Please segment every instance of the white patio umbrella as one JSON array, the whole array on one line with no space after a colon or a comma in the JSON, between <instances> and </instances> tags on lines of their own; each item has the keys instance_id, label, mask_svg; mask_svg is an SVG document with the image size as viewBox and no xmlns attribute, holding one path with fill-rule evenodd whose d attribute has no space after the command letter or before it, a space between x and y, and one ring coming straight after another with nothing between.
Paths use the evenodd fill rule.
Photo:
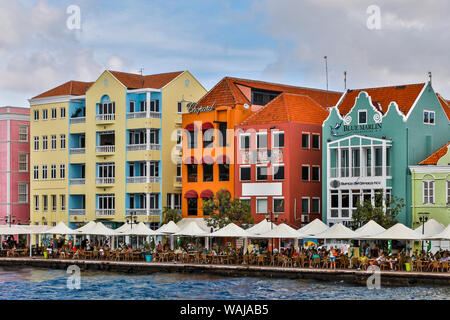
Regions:
<instances>
[{"instance_id":1,"label":"white patio umbrella","mask_svg":"<svg viewBox=\"0 0 450 320\"><path fill-rule=\"evenodd\" d=\"M312 238L325 239L337 239L335 240L344 239L350 239L357 238L358 234L354 231L346 227L341 223L338 223L333 225L333 226L322 232L311 236Z\"/></svg>"},{"instance_id":2,"label":"white patio umbrella","mask_svg":"<svg viewBox=\"0 0 450 320\"><path fill-rule=\"evenodd\" d=\"M257 235L262 234L268 232L272 229L272 226L270 222L269 222L265 219L262 220L262 221L255 225L245 230L250 235Z\"/></svg>"},{"instance_id":3,"label":"white patio umbrella","mask_svg":"<svg viewBox=\"0 0 450 320\"><path fill-rule=\"evenodd\" d=\"M378 234L371 236L361 237L357 237L361 239L376 240L421 240L422 236L411 229L407 227L401 223L397 223L397 224L386 230Z\"/></svg>"},{"instance_id":4,"label":"white patio umbrella","mask_svg":"<svg viewBox=\"0 0 450 320\"><path fill-rule=\"evenodd\" d=\"M89 221L87 224L81 227L74 230L75 232L76 230L76 234L86 234L84 232L94 228L96 226L96 222L92 221Z\"/></svg>"},{"instance_id":5,"label":"white patio umbrella","mask_svg":"<svg viewBox=\"0 0 450 320\"><path fill-rule=\"evenodd\" d=\"M210 233L208 233L203 230L199 227L197 223L193 222L191 222L188 224L183 228L179 231L174 234L176 236L189 236L194 237L205 236Z\"/></svg>"},{"instance_id":6,"label":"white patio umbrella","mask_svg":"<svg viewBox=\"0 0 450 320\"><path fill-rule=\"evenodd\" d=\"M10 225L12 226L7 225L4 225L0 226L0 235L14 235L31 234L34 232L28 228L25 227L27 226L19 225Z\"/></svg>"},{"instance_id":7,"label":"white patio umbrella","mask_svg":"<svg viewBox=\"0 0 450 320\"><path fill-rule=\"evenodd\" d=\"M115 231L116 231L116 235L138 236L154 236L159 234L155 231L149 228L142 222L141 221L138 225L132 228L130 226L130 228L123 232L117 232L117 228Z\"/></svg>"},{"instance_id":8,"label":"white patio umbrella","mask_svg":"<svg viewBox=\"0 0 450 320\"><path fill-rule=\"evenodd\" d=\"M63 223L65 222L59 222L57 225L52 228L51 228L46 231L42 232L42 234L52 234L67 235L71 235L76 234L76 231L68 227Z\"/></svg>"},{"instance_id":9,"label":"white patio umbrella","mask_svg":"<svg viewBox=\"0 0 450 320\"><path fill-rule=\"evenodd\" d=\"M354 231L361 237L366 237L375 235L380 233L386 230L385 228L381 226L373 220L371 220L364 225L356 230Z\"/></svg>"},{"instance_id":10,"label":"white patio umbrella","mask_svg":"<svg viewBox=\"0 0 450 320\"><path fill-rule=\"evenodd\" d=\"M131 229L131 225L128 223L124 223L123 225L118 228L115 229L116 233L122 233L127 232Z\"/></svg>"},{"instance_id":11,"label":"white patio umbrella","mask_svg":"<svg viewBox=\"0 0 450 320\"><path fill-rule=\"evenodd\" d=\"M301 228L296 232L298 232L299 238L310 238L311 235L320 233L328 229L329 227L319 219L317 218L312 221L305 226Z\"/></svg>"},{"instance_id":12,"label":"white patio umbrella","mask_svg":"<svg viewBox=\"0 0 450 320\"><path fill-rule=\"evenodd\" d=\"M246 238L248 237L248 233L242 228L233 223L231 223L226 226L212 233L207 234L206 236L211 237L231 237L242 238Z\"/></svg>"},{"instance_id":13,"label":"white patio umbrella","mask_svg":"<svg viewBox=\"0 0 450 320\"><path fill-rule=\"evenodd\" d=\"M169 234L174 234L180 231L182 229L176 225L173 221L170 221L166 224L165 224L158 229L157 228L156 233L160 235Z\"/></svg>"},{"instance_id":14,"label":"white patio umbrella","mask_svg":"<svg viewBox=\"0 0 450 320\"><path fill-rule=\"evenodd\" d=\"M450 240L450 223L443 231L439 233L432 236L427 236L422 239L427 240Z\"/></svg>"},{"instance_id":15,"label":"white patio umbrella","mask_svg":"<svg viewBox=\"0 0 450 320\"><path fill-rule=\"evenodd\" d=\"M413 230L420 235L422 235L422 230L424 230L424 236L430 236L430 237L438 234L442 232L445 228L446 227L434 219L429 219L425 224L420 226Z\"/></svg>"},{"instance_id":16,"label":"white patio umbrella","mask_svg":"<svg viewBox=\"0 0 450 320\"><path fill-rule=\"evenodd\" d=\"M81 234L90 235L110 236L112 236L117 235L115 231L114 230L107 227L102 223L101 222L97 222L95 226L93 228L89 228L81 232Z\"/></svg>"},{"instance_id":17,"label":"white patio umbrella","mask_svg":"<svg viewBox=\"0 0 450 320\"><path fill-rule=\"evenodd\" d=\"M298 239L299 235L297 230L291 227L286 224L282 223L282 224L276 226L271 230L265 233L257 235L251 236L249 237L254 238L268 238L289 239Z\"/></svg>"}]
</instances>

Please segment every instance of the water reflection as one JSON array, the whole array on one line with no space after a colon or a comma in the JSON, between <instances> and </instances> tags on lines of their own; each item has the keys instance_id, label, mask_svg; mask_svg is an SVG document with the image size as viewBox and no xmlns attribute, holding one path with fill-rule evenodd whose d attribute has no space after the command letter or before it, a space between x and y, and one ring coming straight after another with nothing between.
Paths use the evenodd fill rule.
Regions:
<instances>
[{"instance_id":1,"label":"water reflection","mask_svg":"<svg viewBox=\"0 0 450 320\"><path fill-rule=\"evenodd\" d=\"M146 275L133 275L103 272L82 272L81 290L69 290L66 286L68 275L64 270L54 270L34 268L1 268L0 270L0 299L171 299L217 299L221 300L232 299L323 299L428 299L450 299L450 288L444 287L433 288L429 287L383 287L379 290L370 290L365 287L348 285L342 282L320 282L304 280L273 279L230 277L198 274L158 273Z\"/></svg>"}]
</instances>

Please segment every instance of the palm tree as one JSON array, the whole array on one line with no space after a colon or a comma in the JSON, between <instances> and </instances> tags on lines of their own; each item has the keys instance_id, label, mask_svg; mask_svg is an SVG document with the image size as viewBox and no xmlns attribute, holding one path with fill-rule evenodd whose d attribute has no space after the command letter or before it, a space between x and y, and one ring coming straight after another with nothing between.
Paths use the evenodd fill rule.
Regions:
<instances>
[{"instance_id":1,"label":"palm tree","mask_svg":"<svg viewBox=\"0 0 450 320\"><path fill-rule=\"evenodd\" d=\"M176 223L182 219L182 217L181 210L177 209L173 209L166 207L165 206L162 215L162 223L165 224L171 221L172 221L175 223Z\"/></svg>"}]
</instances>

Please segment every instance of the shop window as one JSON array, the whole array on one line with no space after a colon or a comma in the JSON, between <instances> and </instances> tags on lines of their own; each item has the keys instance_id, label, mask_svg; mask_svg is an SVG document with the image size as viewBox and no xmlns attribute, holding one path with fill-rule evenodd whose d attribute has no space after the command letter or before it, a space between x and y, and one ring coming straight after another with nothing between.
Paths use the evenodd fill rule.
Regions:
<instances>
[{"instance_id":1,"label":"shop window","mask_svg":"<svg viewBox=\"0 0 450 320\"><path fill-rule=\"evenodd\" d=\"M187 165L188 177L188 182L197 182L197 165L195 164L189 164L191 165Z\"/></svg>"},{"instance_id":2,"label":"shop window","mask_svg":"<svg viewBox=\"0 0 450 320\"><path fill-rule=\"evenodd\" d=\"M213 180L213 164L203 164L203 181L206 182L212 182Z\"/></svg>"},{"instance_id":3,"label":"shop window","mask_svg":"<svg viewBox=\"0 0 450 320\"><path fill-rule=\"evenodd\" d=\"M229 181L229 164L219 164L219 181Z\"/></svg>"},{"instance_id":4,"label":"shop window","mask_svg":"<svg viewBox=\"0 0 450 320\"><path fill-rule=\"evenodd\" d=\"M284 213L285 211L285 203L284 198L274 198L273 201L273 212L276 213Z\"/></svg>"},{"instance_id":5,"label":"shop window","mask_svg":"<svg viewBox=\"0 0 450 320\"><path fill-rule=\"evenodd\" d=\"M240 181L250 181L251 179L251 167L247 167L241 166L240 169Z\"/></svg>"},{"instance_id":6,"label":"shop window","mask_svg":"<svg viewBox=\"0 0 450 320\"><path fill-rule=\"evenodd\" d=\"M257 167L256 168L256 180L259 181L266 181L267 179L267 170L268 170L267 166L259 166Z\"/></svg>"},{"instance_id":7,"label":"shop window","mask_svg":"<svg viewBox=\"0 0 450 320\"><path fill-rule=\"evenodd\" d=\"M197 216L198 204L198 199L196 198L189 198L187 199L188 211L188 215L191 216Z\"/></svg>"},{"instance_id":8,"label":"shop window","mask_svg":"<svg viewBox=\"0 0 450 320\"><path fill-rule=\"evenodd\" d=\"M284 165L274 165L272 166L273 174L273 180L284 180L285 176L285 174Z\"/></svg>"}]
</instances>

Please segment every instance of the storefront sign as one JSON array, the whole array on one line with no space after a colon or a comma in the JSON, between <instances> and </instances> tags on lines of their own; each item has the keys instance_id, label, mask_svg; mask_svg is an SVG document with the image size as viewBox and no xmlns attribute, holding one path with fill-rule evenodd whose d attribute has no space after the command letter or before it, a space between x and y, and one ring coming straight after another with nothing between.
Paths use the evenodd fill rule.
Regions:
<instances>
[{"instance_id":1,"label":"storefront sign","mask_svg":"<svg viewBox=\"0 0 450 320\"><path fill-rule=\"evenodd\" d=\"M199 107L197 103L189 102L186 107L189 113L194 113L198 114L201 112L205 112L214 111L214 108L215 102L210 106Z\"/></svg>"},{"instance_id":2,"label":"storefront sign","mask_svg":"<svg viewBox=\"0 0 450 320\"><path fill-rule=\"evenodd\" d=\"M380 185L383 183L380 181L360 181L346 182L342 182L338 180L334 180L330 181L330 187L333 188L338 188L344 186L369 186Z\"/></svg>"},{"instance_id":3,"label":"storefront sign","mask_svg":"<svg viewBox=\"0 0 450 320\"><path fill-rule=\"evenodd\" d=\"M374 131L382 129L382 123L376 123L374 124L356 125L345 125L343 126L344 132L353 131Z\"/></svg>"}]
</instances>

